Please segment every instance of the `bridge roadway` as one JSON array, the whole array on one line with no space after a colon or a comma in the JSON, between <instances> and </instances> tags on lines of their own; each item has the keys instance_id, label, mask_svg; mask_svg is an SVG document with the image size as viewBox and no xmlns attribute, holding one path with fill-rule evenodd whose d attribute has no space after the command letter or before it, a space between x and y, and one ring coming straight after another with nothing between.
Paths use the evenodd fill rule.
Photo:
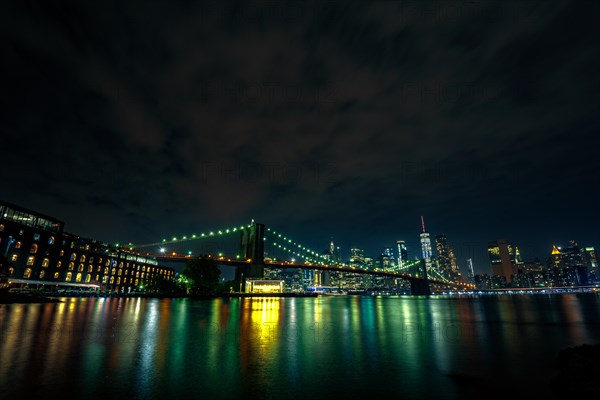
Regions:
<instances>
[{"instance_id":1,"label":"bridge roadway","mask_svg":"<svg viewBox=\"0 0 600 400\"><path fill-rule=\"evenodd\" d=\"M455 283L451 284L443 281L429 278L425 279L409 274L403 274L395 272L375 271L341 266L323 265L308 263L276 262L276 261L265 260L264 267L285 268L297 268L315 270L345 272L403 279L413 283L419 283L428 281L429 283L446 286L453 286L457 288L466 289L472 288L469 284L463 283ZM206 259L215 260L219 265L242 266L247 266L254 263L251 259L242 260L238 259L233 259L225 257L206 257ZM147 256L155 257L157 261L176 262L185 262L198 257L187 255L165 255L147 254Z\"/></svg>"}]
</instances>

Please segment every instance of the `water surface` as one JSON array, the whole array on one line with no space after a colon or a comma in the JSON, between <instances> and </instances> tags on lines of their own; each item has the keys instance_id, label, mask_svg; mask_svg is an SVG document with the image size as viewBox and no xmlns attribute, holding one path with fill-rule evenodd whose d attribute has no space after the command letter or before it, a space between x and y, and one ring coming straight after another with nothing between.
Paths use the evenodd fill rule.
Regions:
<instances>
[{"instance_id":1,"label":"water surface","mask_svg":"<svg viewBox=\"0 0 600 400\"><path fill-rule=\"evenodd\" d=\"M551 395L550 380L555 371L557 351L566 347L600 342L600 297L593 295L550 295L458 298L454 297L379 297L344 296L309 298L258 298L195 300L190 299L88 298L64 298L62 303L0 305L0 398L134 398L138 399L235 398L315 399L348 398L478 398L486 394L500 397L518 391L538 396Z\"/></svg>"}]
</instances>

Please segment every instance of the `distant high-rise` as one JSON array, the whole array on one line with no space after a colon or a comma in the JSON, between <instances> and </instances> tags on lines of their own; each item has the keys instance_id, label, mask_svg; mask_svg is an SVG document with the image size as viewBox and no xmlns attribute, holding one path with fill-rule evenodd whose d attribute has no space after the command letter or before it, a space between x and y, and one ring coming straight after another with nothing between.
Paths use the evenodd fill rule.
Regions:
<instances>
[{"instance_id":1,"label":"distant high-rise","mask_svg":"<svg viewBox=\"0 0 600 400\"><path fill-rule=\"evenodd\" d=\"M383 251L380 257L381 263L382 268L387 269L391 267L395 266L394 250L393 247L384 247Z\"/></svg>"},{"instance_id":2,"label":"distant high-rise","mask_svg":"<svg viewBox=\"0 0 600 400\"><path fill-rule=\"evenodd\" d=\"M432 248L430 236L426 231L424 222L424 218L425 217L421 216L422 229L422 233L420 235L420 239L423 259L425 260L426 268L430 268L432 264Z\"/></svg>"},{"instance_id":3,"label":"distant high-rise","mask_svg":"<svg viewBox=\"0 0 600 400\"><path fill-rule=\"evenodd\" d=\"M458 272L458 267L456 257L453 249L451 245L448 241L446 235L438 235L435 237L436 249L438 258L438 262L441 269L444 274L448 275Z\"/></svg>"},{"instance_id":4,"label":"distant high-rise","mask_svg":"<svg viewBox=\"0 0 600 400\"><path fill-rule=\"evenodd\" d=\"M349 263L351 267L355 267L364 265L365 261L364 252L364 250L357 248L351 248L350 250L351 252L350 263Z\"/></svg>"},{"instance_id":5,"label":"distant high-rise","mask_svg":"<svg viewBox=\"0 0 600 400\"><path fill-rule=\"evenodd\" d=\"M496 240L496 241L488 243L488 253L490 260L493 275L502 276L507 279L505 280L510 283L512 279L512 275L516 273L515 253L510 243L505 240Z\"/></svg>"},{"instance_id":6,"label":"distant high-rise","mask_svg":"<svg viewBox=\"0 0 600 400\"><path fill-rule=\"evenodd\" d=\"M470 282L474 282L474 275L475 277L473 265L472 258L468 258L470 259L467 259L468 273L468 279Z\"/></svg>"},{"instance_id":7,"label":"distant high-rise","mask_svg":"<svg viewBox=\"0 0 600 400\"><path fill-rule=\"evenodd\" d=\"M402 267L405 262L408 261L408 254L406 244L404 240L398 240L397 243L397 252L398 256L397 261L397 266Z\"/></svg>"},{"instance_id":8,"label":"distant high-rise","mask_svg":"<svg viewBox=\"0 0 600 400\"><path fill-rule=\"evenodd\" d=\"M586 266L590 269L594 269L598 268L598 261L596 255L596 253L594 247L585 247L582 252L584 261Z\"/></svg>"},{"instance_id":9,"label":"distant high-rise","mask_svg":"<svg viewBox=\"0 0 600 400\"><path fill-rule=\"evenodd\" d=\"M584 262L590 273L592 280L597 283L600 282L600 272L598 266L598 262L595 251L594 247L586 247L582 249L582 254Z\"/></svg>"},{"instance_id":10,"label":"distant high-rise","mask_svg":"<svg viewBox=\"0 0 600 400\"><path fill-rule=\"evenodd\" d=\"M568 267L584 266L583 254L582 249L580 249L576 241L570 239L569 244L566 248L561 250L561 252L563 255L563 264Z\"/></svg>"}]
</instances>

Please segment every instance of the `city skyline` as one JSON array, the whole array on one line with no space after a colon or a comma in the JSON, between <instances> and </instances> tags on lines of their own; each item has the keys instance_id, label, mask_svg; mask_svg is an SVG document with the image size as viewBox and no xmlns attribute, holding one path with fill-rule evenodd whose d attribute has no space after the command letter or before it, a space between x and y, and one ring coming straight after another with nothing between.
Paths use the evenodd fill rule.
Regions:
<instances>
[{"instance_id":1,"label":"city skyline","mask_svg":"<svg viewBox=\"0 0 600 400\"><path fill-rule=\"evenodd\" d=\"M2 198L67 220L72 230L101 240L146 242L156 238L254 219L272 226L293 226L297 239L317 244L338 236L343 247L361 246L374 252L381 245L394 246L398 239L412 240L420 215L425 215L432 234L445 233L457 247L485 249L488 241L505 238L521 245L524 257L543 256L552 245L572 239L598 246L600 213L595 201L600 192L596 181L600 171L596 144L599 123L595 45L597 5L590 2L473 2L455 9L440 1L428 6L403 1L372 4L348 1L345 5L304 3L289 7L267 3L250 8L212 4L140 7L112 4L77 4L64 15L46 4L36 8L17 3L5 7L2 42L7 50L2 77L3 95ZM475 255L473 260L478 271L483 259ZM155 35L154 28L177 35Z\"/></svg>"}]
</instances>

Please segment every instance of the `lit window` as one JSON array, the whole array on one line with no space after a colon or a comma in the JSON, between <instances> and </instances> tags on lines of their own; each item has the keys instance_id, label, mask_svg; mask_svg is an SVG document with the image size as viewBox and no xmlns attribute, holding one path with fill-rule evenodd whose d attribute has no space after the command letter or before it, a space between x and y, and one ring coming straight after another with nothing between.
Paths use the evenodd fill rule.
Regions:
<instances>
[{"instance_id":1,"label":"lit window","mask_svg":"<svg viewBox=\"0 0 600 400\"><path fill-rule=\"evenodd\" d=\"M55 238L52 236L50 236L48 240L48 244L51 245L53 245L55 242Z\"/></svg>"},{"instance_id":2,"label":"lit window","mask_svg":"<svg viewBox=\"0 0 600 400\"><path fill-rule=\"evenodd\" d=\"M76 253L72 253L70 257L70 260L73 261L76 259Z\"/></svg>"},{"instance_id":3,"label":"lit window","mask_svg":"<svg viewBox=\"0 0 600 400\"><path fill-rule=\"evenodd\" d=\"M48 267L49 263L49 259L48 258L44 258L42 262L42 267Z\"/></svg>"},{"instance_id":4,"label":"lit window","mask_svg":"<svg viewBox=\"0 0 600 400\"><path fill-rule=\"evenodd\" d=\"M59 256L62 256L60 257L64 256L64 250L61 250L59 254Z\"/></svg>"},{"instance_id":5,"label":"lit window","mask_svg":"<svg viewBox=\"0 0 600 400\"><path fill-rule=\"evenodd\" d=\"M90 257L89 263L93 263L94 261L94 257L92 257L94 256Z\"/></svg>"},{"instance_id":6,"label":"lit window","mask_svg":"<svg viewBox=\"0 0 600 400\"><path fill-rule=\"evenodd\" d=\"M3 232L5 228L4 224L0 224L0 233L2 230Z\"/></svg>"},{"instance_id":7,"label":"lit window","mask_svg":"<svg viewBox=\"0 0 600 400\"><path fill-rule=\"evenodd\" d=\"M39 241L40 239L40 235L39 233L35 233L33 237L34 241Z\"/></svg>"},{"instance_id":8,"label":"lit window","mask_svg":"<svg viewBox=\"0 0 600 400\"><path fill-rule=\"evenodd\" d=\"M137 286L139 281L137 278L135 281L135 285Z\"/></svg>"},{"instance_id":9,"label":"lit window","mask_svg":"<svg viewBox=\"0 0 600 400\"><path fill-rule=\"evenodd\" d=\"M116 268L112 268L111 275L115 275L116 271Z\"/></svg>"},{"instance_id":10,"label":"lit window","mask_svg":"<svg viewBox=\"0 0 600 400\"><path fill-rule=\"evenodd\" d=\"M14 268L12 267L11 266L8 270L8 275L11 276L14 272Z\"/></svg>"},{"instance_id":11,"label":"lit window","mask_svg":"<svg viewBox=\"0 0 600 400\"><path fill-rule=\"evenodd\" d=\"M91 275L89 274L87 274L85 281L88 282L90 282L91 278Z\"/></svg>"},{"instance_id":12,"label":"lit window","mask_svg":"<svg viewBox=\"0 0 600 400\"><path fill-rule=\"evenodd\" d=\"M84 255L83 254L80 258L80 262L85 262L86 260L86 256Z\"/></svg>"},{"instance_id":13,"label":"lit window","mask_svg":"<svg viewBox=\"0 0 600 400\"><path fill-rule=\"evenodd\" d=\"M88 267L88 273L94 272L93 271L93 267L94 266L90 265Z\"/></svg>"},{"instance_id":14,"label":"lit window","mask_svg":"<svg viewBox=\"0 0 600 400\"><path fill-rule=\"evenodd\" d=\"M81 273L77 273L76 278L76 282L81 282L82 276L82 274Z\"/></svg>"},{"instance_id":15,"label":"lit window","mask_svg":"<svg viewBox=\"0 0 600 400\"><path fill-rule=\"evenodd\" d=\"M108 267L107 266L104 270L104 275L108 275L109 271Z\"/></svg>"},{"instance_id":16,"label":"lit window","mask_svg":"<svg viewBox=\"0 0 600 400\"><path fill-rule=\"evenodd\" d=\"M27 279L30 278L32 271L32 269L30 268L26 268L24 273L23 277Z\"/></svg>"},{"instance_id":17,"label":"lit window","mask_svg":"<svg viewBox=\"0 0 600 400\"><path fill-rule=\"evenodd\" d=\"M72 272L68 272L65 279L66 282L70 282L72 279Z\"/></svg>"},{"instance_id":18,"label":"lit window","mask_svg":"<svg viewBox=\"0 0 600 400\"><path fill-rule=\"evenodd\" d=\"M114 284L114 276L111 276L110 279L110 283L111 285Z\"/></svg>"},{"instance_id":19,"label":"lit window","mask_svg":"<svg viewBox=\"0 0 600 400\"><path fill-rule=\"evenodd\" d=\"M18 257L18 255L16 254L12 254L11 259L12 262L17 261Z\"/></svg>"},{"instance_id":20,"label":"lit window","mask_svg":"<svg viewBox=\"0 0 600 400\"><path fill-rule=\"evenodd\" d=\"M107 278L107 276L103 276L102 280L102 284L103 282L105 284L107 281L108 276Z\"/></svg>"},{"instance_id":21,"label":"lit window","mask_svg":"<svg viewBox=\"0 0 600 400\"><path fill-rule=\"evenodd\" d=\"M39 278L42 279L45 277L46 271L41 271L39 275Z\"/></svg>"},{"instance_id":22,"label":"lit window","mask_svg":"<svg viewBox=\"0 0 600 400\"><path fill-rule=\"evenodd\" d=\"M97 275L96 274L95 281L99 281L100 277L101 276Z\"/></svg>"},{"instance_id":23,"label":"lit window","mask_svg":"<svg viewBox=\"0 0 600 400\"><path fill-rule=\"evenodd\" d=\"M17 241L15 245L16 250L17 249L21 248L21 242L19 241Z\"/></svg>"},{"instance_id":24,"label":"lit window","mask_svg":"<svg viewBox=\"0 0 600 400\"><path fill-rule=\"evenodd\" d=\"M117 285L120 285L121 282L121 278L119 276L117 279Z\"/></svg>"},{"instance_id":25,"label":"lit window","mask_svg":"<svg viewBox=\"0 0 600 400\"><path fill-rule=\"evenodd\" d=\"M55 272L54 277L54 279L58 279L59 277L59 273L57 272Z\"/></svg>"},{"instance_id":26,"label":"lit window","mask_svg":"<svg viewBox=\"0 0 600 400\"><path fill-rule=\"evenodd\" d=\"M36 244L34 244L31 246L30 253L34 254L37 253L38 249L38 245Z\"/></svg>"},{"instance_id":27,"label":"lit window","mask_svg":"<svg viewBox=\"0 0 600 400\"><path fill-rule=\"evenodd\" d=\"M59 268L62 266L62 261L58 261L56 267Z\"/></svg>"},{"instance_id":28,"label":"lit window","mask_svg":"<svg viewBox=\"0 0 600 400\"><path fill-rule=\"evenodd\" d=\"M78 271L81 272L84 270L84 264L81 263L78 268Z\"/></svg>"},{"instance_id":29,"label":"lit window","mask_svg":"<svg viewBox=\"0 0 600 400\"><path fill-rule=\"evenodd\" d=\"M26 265L29 266L33 266L33 265L35 261L35 257L33 256L29 256L27 260L27 261Z\"/></svg>"},{"instance_id":30,"label":"lit window","mask_svg":"<svg viewBox=\"0 0 600 400\"><path fill-rule=\"evenodd\" d=\"M74 270L74 262L70 262L68 268L68 270Z\"/></svg>"},{"instance_id":31,"label":"lit window","mask_svg":"<svg viewBox=\"0 0 600 400\"><path fill-rule=\"evenodd\" d=\"M122 271L123 270L119 269L118 274L120 277L122 275Z\"/></svg>"}]
</instances>

